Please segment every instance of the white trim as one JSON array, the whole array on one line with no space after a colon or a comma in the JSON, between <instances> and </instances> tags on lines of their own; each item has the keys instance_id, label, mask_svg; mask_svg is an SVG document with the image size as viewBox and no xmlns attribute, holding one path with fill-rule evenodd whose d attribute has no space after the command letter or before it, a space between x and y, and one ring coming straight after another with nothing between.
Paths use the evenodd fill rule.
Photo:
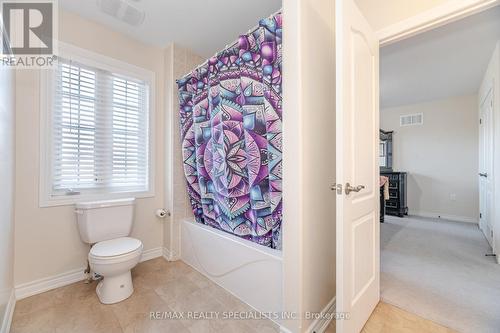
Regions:
<instances>
[{"instance_id":1,"label":"white trim","mask_svg":"<svg viewBox=\"0 0 500 333\"><path fill-rule=\"evenodd\" d=\"M41 70L39 83L40 99L40 138L39 142L40 160L39 195L39 207L46 207L71 205L77 202L92 201L106 199L116 199L129 197L146 198L155 196L155 183L156 127L155 117L156 113L156 87L155 83L156 77L155 73L151 71L125 62L59 41L58 46L58 56L68 59L74 60L83 64L132 78L137 78L145 82L149 87L148 97L149 103L148 127L149 133L149 179L147 191L125 191L121 192L89 193L75 196L51 197L50 192L52 175L50 162L51 150L51 103L52 79L53 69Z\"/></svg>"},{"instance_id":2,"label":"white trim","mask_svg":"<svg viewBox=\"0 0 500 333\"><path fill-rule=\"evenodd\" d=\"M59 52L58 56L67 59L82 63L83 64L94 67L114 73L118 73L127 77L135 78L139 78L149 83L154 83L155 75L152 71L114 58L107 56L82 48L67 43L59 42Z\"/></svg>"},{"instance_id":3,"label":"white trim","mask_svg":"<svg viewBox=\"0 0 500 333\"><path fill-rule=\"evenodd\" d=\"M167 261L171 261L170 258L171 258L171 254L170 250L165 247L163 247L163 254L162 252L163 258Z\"/></svg>"},{"instance_id":4,"label":"white trim","mask_svg":"<svg viewBox=\"0 0 500 333\"><path fill-rule=\"evenodd\" d=\"M140 262L142 262L146 261L160 257L162 257L163 253L163 248L161 247L151 249L143 251Z\"/></svg>"},{"instance_id":5,"label":"white trim","mask_svg":"<svg viewBox=\"0 0 500 333\"><path fill-rule=\"evenodd\" d=\"M336 297L333 297L326 306L322 310L319 317L314 320L306 331L306 332L311 333L324 333L330 323L334 318L336 306Z\"/></svg>"},{"instance_id":6,"label":"white trim","mask_svg":"<svg viewBox=\"0 0 500 333\"><path fill-rule=\"evenodd\" d=\"M163 249L163 256L165 260L170 261L177 261L181 259L179 254L174 253L176 252L171 252L170 250L165 247Z\"/></svg>"},{"instance_id":7,"label":"white trim","mask_svg":"<svg viewBox=\"0 0 500 333\"><path fill-rule=\"evenodd\" d=\"M19 300L38 294L54 289L68 285L76 282L83 281L86 277L84 273L85 267L81 267L64 273L40 279L35 280L31 282L20 284L15 287L15 295L17 300Z\"/></svg>"},{"instance_id":8,"label":"white trim","mask_svg":"<svg viewBox=\"0 0 500 333\"><path fill-rule=\"evenodd\" d=\"M15 293L14 289L12 289L8 302L6 306L4 315L3 320L0 327L0 333L9 333L13 317L16 301Z\"/></svg>"},{"instance_id":9,"label":"white trim","mask_svg":"<svg viewBox=\"0 0 500 333\"><path fill-rule=\"evenodd\" d=\"M123 199L132 197L136 199L146 198L150 198L155 196L155 194L149 191L145 192L109 192L96 194L80 195L72 196L61 198L50 198L46 195L42 195L43 188L40 185L40 198L39 207L42 208L62 206L70 206L80 202L90 202L95 201L108 200ZM40 182L47 182L41 179L40 176Z\"/></svg>"},{"instance_id":10,"label":"white trim","mask_svg":"<svg viewBox=\"0 0 500 333\"><path fill-rule=\"evenodd\" d=\"M165 132L164 142L165 144L164 156L165 174L164 184L165 188L164 193L164 205L170 212L174 212L173 197L174 199L173 188L174 154L174 141L175 143L174 134L174 118L177 114L175 111L174 102L175 98L174 95L175 84L173 72L174 72L174 51L175 45L172 42L165 53L165 72L166 80L164 93L165 95L164 101L165 105ZM164 232L164 238L169 237L169 244L173 244L173 213L163 225L164 229L168 229L168 235L167 237ZM166 243L166 238L162 242Z\"/></svg>"},{"instance_id":11,"label":"white trim","mask_svg":"<svg viewBox=\"0 0 500 333\"><path fill-rule=\"evenodd\" d=\"M87 267L82 267L77 269L49 277L36 280L27 283L21 284L15 287L15 298L18 300L39 294L50 290L58 288L77 282L85 280L86 278L84 271ZM155 248L143 251L140 262L142 262L161 257L163 253L162 247Z\"/></svg>"},{"instance_id":12,"label":"white trim","mask_svg":"<svg viewBox=\"0 0 500 333\"><path fill-rule=\"evenodd\" d=\"M380 41L380 45L384 46L415 35L438 27L480 12L500 4L500 0L449 0L443 4L432 9L399 22L377 31L377 35Z\"/></svg>"},{"instance_id":13,"label":"white trim","mask_svg":"<svg viewBox=\"0 0 500 333\"><path fill-rule=\"evenodd\" d=\"M414 211L410 210L409 215L420 217L429 218L439 219L457 222L461 222L468 223L478 224L479 222L477 218L455 215L437 213L433 212L419 211Z\"/></svg>"}]
</instances>

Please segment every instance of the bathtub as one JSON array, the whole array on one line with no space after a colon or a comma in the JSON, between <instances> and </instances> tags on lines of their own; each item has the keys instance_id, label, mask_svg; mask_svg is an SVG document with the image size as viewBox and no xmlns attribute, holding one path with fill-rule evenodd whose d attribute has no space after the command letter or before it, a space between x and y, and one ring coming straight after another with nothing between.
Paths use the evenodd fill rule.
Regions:
<instances>
[{"instance_id":1,"label":"bathtub","mask_svg":"<svg viewBox=\"0 0 500 333\"><path fill-rule=\"evenodd\" d=\"M282 256L280 251L265 247L205 225L197 223L192 218L181 221L181 259L186 263L258 311L264 312L281 313L283 308L282 285Z\"/></svg>"}]
</instances>

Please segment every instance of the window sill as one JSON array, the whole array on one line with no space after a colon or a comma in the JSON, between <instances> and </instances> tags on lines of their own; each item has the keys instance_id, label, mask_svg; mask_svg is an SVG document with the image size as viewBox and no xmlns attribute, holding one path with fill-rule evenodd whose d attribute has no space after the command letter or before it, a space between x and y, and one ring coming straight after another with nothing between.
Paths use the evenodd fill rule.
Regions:
<instances>
[{"instance_id":1,"label":"window sill","mask_svg":"<svg viewBox=\"0 0 500 333\"><path fill-rule=\"evenodd\" d=\"M147 192L130 192L110 193L88 194L75 195L52 197L40 198L39 207L41 208L45 208L61 206L71 206L77 203L82 202L101 201L118 199L127 198L150 198L155 196L155 194L152 190Z\"/></svg>"}]
</instances>

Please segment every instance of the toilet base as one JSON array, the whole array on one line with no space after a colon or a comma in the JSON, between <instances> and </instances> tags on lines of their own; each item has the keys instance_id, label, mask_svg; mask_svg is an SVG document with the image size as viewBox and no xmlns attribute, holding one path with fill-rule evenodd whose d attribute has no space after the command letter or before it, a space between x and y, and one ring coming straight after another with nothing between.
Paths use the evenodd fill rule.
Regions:
<instances>
[{"instance_id":1,"label":"toilet base","mask_svg":"<svg viewBox=\"0 0 500 333\"><path fill-rule=\"evenodd\" d=\"M131 296L134 290L133 287L131 275L131 271L130 270L122 274L113 276L105 276L98 284L96 288L96 292L101 303L106 304L110 304L117 303L126 299Z\"/></svg>"}]
</instances>

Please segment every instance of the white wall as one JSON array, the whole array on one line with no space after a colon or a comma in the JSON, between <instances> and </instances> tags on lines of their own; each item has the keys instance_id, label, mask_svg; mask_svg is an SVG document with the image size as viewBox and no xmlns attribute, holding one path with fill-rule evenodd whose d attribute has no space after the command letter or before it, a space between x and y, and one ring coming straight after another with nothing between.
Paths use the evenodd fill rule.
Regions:
<instances>
[{"instance_id":1,"label":"white wall","mask_svg":"<svg viewBox=\"0 0 500 333\"><path fill-rule=\"evenodd\" d=\"M448 2L451 0L376 0L354 0L363 13L372 27L376 31L414 16Z\"/></svg>"},{"instance_id":2,"label":"white wall","mask_svg":"<svg viewBox=\"0 0 500 333\"><path fill-rule=\"evenodd\" d=\"M496 254L498 263L500 263L500 256L498 255L500 250L500 204L498 204L498 199L500 195L500 149L497 147L500 147L500 40L495 49L489 64L480 88L479 99L482 101L492 83L494 86L494 108L493 112L494 130L494 154L493 158L494 168L494 192L493 196L494 208L494 218L493 231L494 235L493 240L493 249Z\"/></svg>"},{"instance_id":3,"label":"white wall","mask_svg":"<svg viewBox=\"0 0 500 333\"><path fill-rule=\"evenodd\" d=\"M479 214L478 183L478 102L477 95L462 96L419 104L402 106L381 110L381 116L380 125L383 130L394 130L393 170L398 171L408 171L408 205L410 214L429 216L441 216L445 218L460 220L477 223ZM399 127L400 115L424 113L424 125Z\"/></svg>"},{"instance_id":4,"label":"white wall","mask_svg":"<svg viewBox=\"0 0 500 333\"><path fill-rule=\"evenodd\" d=\"M170 44L165 51L165 84L166 126L168 138L167 150L166 171L166 205L171 213L169 221L166 225L164 231L164 245L166 249L168 259L175 260L180 258L180 226L181 222L184 218L193 216L191 205L187 193L186 181L184 176L180 129L178 89L175 80L186 74L202 63L204 59L193 52L176 44Z\"/></svg>"},{"instance_id":5,"label":"white wall","mask_svg":"<svg viewBox=\"0 0 500 333\"><path fill-rule=\"evenodd\" d=\"M284 28L283 91L284 95L283 138L284 142L283 159L283 198L284 204L283 235L284 287L284 310L302 314L306 312L321 312L335 295L335 247L336 243L335 226L335 193L329 189L335 178L335 95L334 2L327 0L284 0L284 10L285 15ZM294 332L303 332L311 329L312 320L303 319L285 322L286 327Z\"/></svg>"},{"instance_id":6,"label":"white wall","mask_svg":"<svg viewBox=\"0 0 500 333\"><path fill-rule=\"evenodd\" d=\"M72 206L63 206L44 208L39 208L38 188L39 184L39 108L40 104L39 87L40 72L36 70L19 70L16 79L17 90L16 99L16 166L15 243L16 260L15 265L15 282L16 286L21 284L71 271L85 266L89 246L83 243L80 239ZM156 76L156 102L155 129L156 139L155 164L156 194L153 198L137 199L135 219L132 236L142 240L146 250L162 247L162 221L156 218L153 212L164 205L164 99L164 63L163 50L145 45L96 23L89 21L71 13L62 11L59 17L59 37L64 42L153 71Z\"/></svg>"},{"instance_id":7,"label":"white wall","mask_svg":"<svg viewBox=\"0 0 500 333\"><path fill-rule=\"evenodd\" d=\"M14 282L13 278L14 266L14 186L15 164L15 86L14 88L15 78L14 70L5 68L0 66L0 297L0 331L9 319L6 312L7 306L13 290Z\"/></svg>"}]
</instances>

